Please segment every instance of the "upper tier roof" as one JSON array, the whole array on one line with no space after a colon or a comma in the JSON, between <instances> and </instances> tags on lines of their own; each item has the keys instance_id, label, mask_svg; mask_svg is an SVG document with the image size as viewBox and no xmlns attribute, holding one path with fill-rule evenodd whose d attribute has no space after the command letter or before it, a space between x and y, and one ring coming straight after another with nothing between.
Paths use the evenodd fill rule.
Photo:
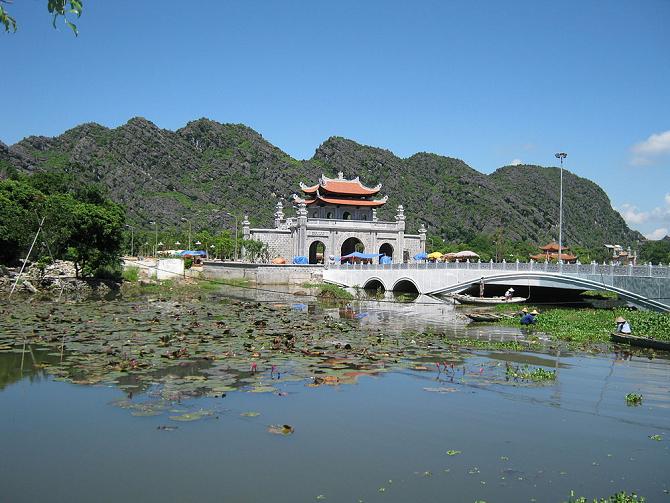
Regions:
<instances>
[{"instance_id":1,"label":"upper tier roof","mask_svg":"<svg viewBox=\"0 0 670 503\"><path fill-rule=\"evenodd\" d=\"M332 195L361 196L366 196L373 195L379 192L381 188L381 183L372 188L364 186L360 181L359 177L349 180L344 179L343 172L338 172L338 178L329 178L324 175L321 176L317 185L311 186L307 186L301 182L300 187L305 194L313 195L319 191L322 193L328 193Z\"/></svg>"},{"instance_id":2,"label":"upper tier roof","mask_svg":"<svg viewBox=\"0 0 670 503\"><path fill-rule=\"evenodd\" d=\"M559 248L559 246L556 242L552 242L544 246L540 247L540 249L549 252L558 252ZM569 248L565 246L561 246L561 251L565 250L569 249Z\"/></svg>"}]
</instances>

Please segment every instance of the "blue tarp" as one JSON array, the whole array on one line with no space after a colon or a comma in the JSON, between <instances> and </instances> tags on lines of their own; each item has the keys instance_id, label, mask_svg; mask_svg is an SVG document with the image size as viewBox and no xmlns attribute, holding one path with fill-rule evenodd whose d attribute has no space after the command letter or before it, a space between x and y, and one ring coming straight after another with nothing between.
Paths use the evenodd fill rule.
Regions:
<instances>
[{"instance_id":1,"label":"blue tarp","mask_svg":"<svg viewBox=\"0 0 670 503\"><path fill-rule=\"evenodd\" d=\"M392 262L392 258L387 256L382 256L380 259L380 263L383 264L391 264Z\"/></svg>"},{"instance_id":2,"label":"blue tarp","mask_svg":"<svg viewBox=\"0 0 670 503\"><path fill-rule=\"evenodd\" d=\"M304 256L294 256L293 259L292 263L301 265L308 264L309 262L308 258Z\"/></svg>"},{"instance_id":3,"label":"blue tarp","mask_svg":"<svg viewBox=\"0 0 670 503\"><path fill-rule=\"evenodd\" d=\"M185 250L181 252L180 253L181 256L206 256L206 252L204 251Z\"/></svg>"},{"instance_id":4,"label":"blue tarp","mask_svg":"<svg viewBox=\"0 0 670 503\"><path fill-rule=\"evenodd\" d=\"M428 254L425 252L421 252L417 254L414 257L415 260L425 260L428 258Z\"/></svg>"},{"instance_id":5,"label":"blue tarp","mask_svg":"<svg viewBox=\"0 0 670 503\"><path fill-rule=\"evenodd\" d=\"M383 254L364 253L358 252L353 252L353 253L341 257L340 260L351 258L368 259L372 259L377 258L383 255Z\"/></svg>"}]
</instances>

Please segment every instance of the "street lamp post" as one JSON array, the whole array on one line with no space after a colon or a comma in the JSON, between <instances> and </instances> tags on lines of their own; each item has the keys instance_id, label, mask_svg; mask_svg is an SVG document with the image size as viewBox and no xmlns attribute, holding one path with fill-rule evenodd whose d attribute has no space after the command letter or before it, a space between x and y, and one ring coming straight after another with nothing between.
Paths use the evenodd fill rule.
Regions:
<instances>
[{"instance_id":1,"label":"street lamp post","mask_svg":"<svg viewBox=\"0 0 670 503\"><path fill-rule=\"evenodd\" d=\"M154 257L157 257L158 245L158 238L157 225L157 221L149 221L150 226L151 225L154 225L155 229L155 240L154 253Z\"/></svg>"},{"instance_id":2,"label":"street lamp post","mask_svg":"<svg viewBox=\"0 0 670 503\"><path fill-rule=\"evenodd\" d=\"M183 222L188 222L189 226L188 239L188 245L190 251L191 249L191 221L188 219L184 217L182 217L181 220Z\"/></svg>"},{"instance_id":3,"label":"street lamp post","mask_svg":"<svg viewBox=\"0 0 670 503\"><path fill-rule=\"evenodd\" d=\"M563 160L567 157L567 153L560 152L555 154L554 156L560 160L560 185L559 208L559 230L558 253L558 257L559 269L562 269L563 260L562 257L562 216L563 194Z\"/></svg>"},{"instance_id":4,"label":"street lamp post","mask_svg":"<svg viewBox=\"0 0 670 503\"><path fill-rule=\"evenodd\" d=\"M235 220L235 238L234 257L234 261L237 261L238 241L238 218L237 216L224 211L225 214L234 218Z\"/></svg>"},{"instance_id":5,"label":"street lamp post","mask_svg":"<svg viewBox=\"0 0 670 503\"><path fill-rule=\"evenodd\" d=\"M131 229L131 252L130 257L134 256L134 226L127 224L125 224L125 227Z\"/></svg>"}]
</instances>

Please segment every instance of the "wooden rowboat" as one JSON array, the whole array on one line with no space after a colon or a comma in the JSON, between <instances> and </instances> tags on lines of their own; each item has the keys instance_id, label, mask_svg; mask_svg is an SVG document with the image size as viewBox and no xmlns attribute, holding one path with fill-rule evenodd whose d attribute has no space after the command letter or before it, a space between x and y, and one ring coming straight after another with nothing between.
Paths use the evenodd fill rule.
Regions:
<instances>
[{"instance_id":1,"label":"wooden rowboat","mask_svg":"<svg viewBox=\"0 0 670 503\"><path fill-rule=\"evenodd\" d=\"M513 297L507 301L504 297L475 297L465 294L454 294L450 294L450 297L463 304L482 305L488 305L509 304L520 303L526 301L526 298L522 297Z\"/></svg>"},{"instance_id":2,"label":"wooden rowboat","mask_svg":"<svg viewBox=\"0 0 670 503\"><path fill-rule=\"evenodd\" d=\"M611 333L610 337L612 341L621 344L627 344L633 346L661 350L670 351L670 342L651 339L646 337L636 336L630 334L616 333Z\"/></svg>"}]
</instances>

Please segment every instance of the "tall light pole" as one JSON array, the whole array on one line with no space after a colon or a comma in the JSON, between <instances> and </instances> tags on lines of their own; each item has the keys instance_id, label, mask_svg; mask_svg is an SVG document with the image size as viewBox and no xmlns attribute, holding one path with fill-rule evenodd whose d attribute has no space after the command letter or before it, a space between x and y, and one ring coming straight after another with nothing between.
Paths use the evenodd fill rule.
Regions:
<instances>
[{"instance_id":1,"label":"tall light pole","mask_svg":"<svg viewBox=\"0 0 670 503\"><path fill-rule=\"evenodd\" d=\"M158 245L158 238L157 225L157 221L149 221L150 226L151 225L154 225L155 229L155 240L154 253L154 257L157 257Z\"/></svg>"},{"instance_id":2,"label":"tall light pole","mask_svg":"<svg viewBox=\"0 0 670 503\"><path fill-rule=\"evenodd\" d=\"M191 221L188 219L184 217L182 217L181 220L183 222L188 222L189 226L188 239L188 249L191 250Z\"/></svg>"},{"instance_id":3,"label":"tall light pole","mask_svg":"<svg viewBox=\"0 0 670 503\"><path fill-rule=\"evenodd\" d=\"M235 243L234 260L237 261L238 240L238 218L237 216L224 211L225 214L234 218L235 220Z\"/></svg>"},{"instance_id":4,"label":"tall light pole","mask_svg":"<svg viewBox=\"0 0 670 503\"><path fill-rule=\"evenodd\" d=\"M567 153L560 152L555 154L554 156L560 160L560 185L559 208L559 230L558 253L558 258L559 268L562 268L563 261L562 256L562 216L563 194L563 160L567 157Z\"/></svg>"},{"instance_id":5,"label":"tall light pole","mask_svg":"<svg viewBox=\"0 0 670 503\"><path fill-rule=\"evenodd\" d=\"M131 229L131 252L130 257L134 256L134 226L127 224L125 224L125 227Z\"/></svg>"}]
</instances>

